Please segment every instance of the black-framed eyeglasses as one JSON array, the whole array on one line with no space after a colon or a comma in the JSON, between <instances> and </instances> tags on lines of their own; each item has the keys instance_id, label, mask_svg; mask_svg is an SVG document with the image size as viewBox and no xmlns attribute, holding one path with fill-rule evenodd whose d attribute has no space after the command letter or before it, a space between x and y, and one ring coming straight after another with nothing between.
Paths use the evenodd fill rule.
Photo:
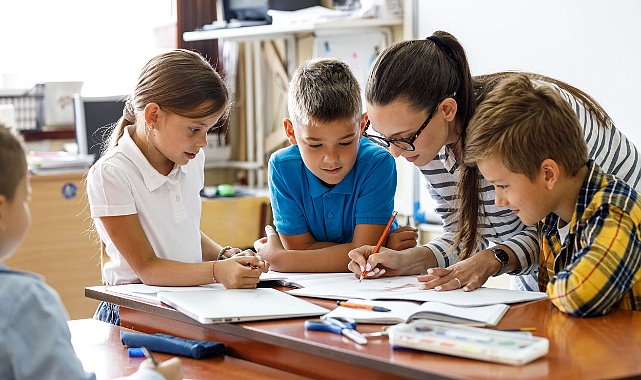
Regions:
<instances>
[{"instance_id":1,"label":"black-framed eyeglasses","mask_svg":"<svg viewBox=\"0 0 641 380\"><path fill-rule=\"evenodd\" d=\"M416 139L426 127L429 123L434 115L436 114L441 102L446 99L455 97L456 92L445 97L439 102L420 127L410 138L387 138L381 135L372 135L367 133L367 129L371 126L370 120L368 119L365 129L363 132L363 136L368 138L371 141L379 145L387 148L392 144L404 150L411 151L415 150L414 142Z\"/></svg>"}]
</instances>

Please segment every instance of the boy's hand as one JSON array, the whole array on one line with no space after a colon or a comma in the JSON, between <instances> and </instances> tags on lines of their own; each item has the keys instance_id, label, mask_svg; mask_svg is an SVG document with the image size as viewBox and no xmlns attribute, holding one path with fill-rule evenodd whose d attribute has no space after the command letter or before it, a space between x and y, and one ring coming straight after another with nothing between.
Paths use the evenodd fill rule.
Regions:
<instances>
[{"instance_id":1,"label":"boy's hand","mask_svg":"<svg viewBox=\"0 0 641 380\"><path fill-rule=\"evenodd\" d=\"M347 254L352 261L348 265L348 269L354 273L358 279L364 270L366 273L365 278L377 278L384 275L389 276L397 276L403 274L401 271L402 265L400 258L401 253L397 251L382 247L377 254L373 254L375 246L364 246L352 250Z\"/></svg>"},{"instance_id":2,"label":"boy's hand","mask_svg":"<svg viewBox=\"0 0 641 380\"><path fill-rule=\"evenodd\" d=\"M270 224L265 227L266 236L254 242L254 249L256 250L257 254L269 261L275 261L275 256L282 252L286 251L281 241L279 236Z\"/></svg>"},{"instance_id":3,"label":"boy's hand","mask_svg":"<svg viewBox=\"0 0 641 380\"><path fill-rule=\"evenodd\" d=\"M227 259L218 261L214 267L214 276L217 282L222 283L227 289L246 288L255 288L260 279L260 274L269 270L269 263L263 260L258 256L235 256Z\"/></svg>"},{"instance_id":4,"label":"boy's hand","mask_svg":"<svg viewBox=\"0 0 641 380\"><path fill-rule=\"evenodd\" d=\"M147 359L140 364L139 368L151 368L156 370L168 380L183 380L182 365L181 361L178 357L174 357L161 363L160 362L158 366L154 366L151 359Z\"/></svg>"},{"instance_id":5,"label":"boy's hand","mask_svg":"<svg viewBox=\"0 0 641 380\"><path fill-rule=\"evenodd\" d=\"M392 250L400 251L406 249L414 247L417 245L418 237L418 229L410 226L404 226L396 229L390 232L387 240L386 247Z\"/></svg>"}]
</instances>

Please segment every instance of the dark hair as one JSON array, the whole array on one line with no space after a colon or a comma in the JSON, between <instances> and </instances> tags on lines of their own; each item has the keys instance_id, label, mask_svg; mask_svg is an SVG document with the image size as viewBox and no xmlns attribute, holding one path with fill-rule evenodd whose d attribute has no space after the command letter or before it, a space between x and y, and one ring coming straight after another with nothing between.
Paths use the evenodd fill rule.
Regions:
<instances>
[{"instance_id":1,"label":"dark hair","mask_svg":"<svg viewBox=\"0 0 641 380\"><path fill-rule=\"evenodd\" d=\"M413 110L429 112L435 108L438 102L451 93L456 92L457 112L455 120L463 147L465 146L466 128L477 106L494 87L504 79L516 73L505 72L472 77L464 49L455 37L445 31L436 31L430 39L401 41L390 46L381 53L370 70L365 90L366 103L377 106L384 106L398 100L406 101ZM456 249L463 242L460 259L468 257L479 247L478 238L479 208L483 206L479 198L479 175L476 168L462 167L456 196L460 199L459 218L456 240L452 247ZM525 73L529 78L551 83L567 91L581 101L589 112L606 127L611 125L611 120L605 111L597 102L584 92L566 83L540 75Z\"/></svg>"},{"instance_id":2,"label":"dark hair","mask_svg":"<svg viewBox=\"0 0 641 380\"><path fill-rule=\"evenodd\" d=\"M459 106L456 116L458 128L464 129L475 110L474 88L465 52L458 40L447 32L438 31L433 34L441 44L429 39L403 41L392 45L383 51L376 60L370 71L365 91L366 102L372 105L385 106L396 100L405 100L414 111L432 111L440 100L453 93L457 93L454 98Z\"/></svg>"},{"instance_id":3,"label":"dark hair","mask_svg":"<svg viewBox=\"0 0 641 380\"><path fill-rule=\"evenodd\" d=\"M24 143L22 137L13 129L9 128L0 122L0 195L4 195L8 201L12 201L14 197L21 180L27 175L27 164Z\"/></svg>"},{"instance_id":4,"label":"dark hair","mask_svg":"<svg viewBox=\"0 0 641 380\"><path fill-rule=\"evenodd\" d=\"M142 69L133 93L128 96L122 116L115 126L104 150L115 146L122 135L125 127L136 123L146 106L151 103L156 103L167 111L188 118L198 118L207 117L229 109L229 93L223 81L213 68L200 54L189 50L178 49L160 54L151 59Z\"/></svg>"}]
</instances>

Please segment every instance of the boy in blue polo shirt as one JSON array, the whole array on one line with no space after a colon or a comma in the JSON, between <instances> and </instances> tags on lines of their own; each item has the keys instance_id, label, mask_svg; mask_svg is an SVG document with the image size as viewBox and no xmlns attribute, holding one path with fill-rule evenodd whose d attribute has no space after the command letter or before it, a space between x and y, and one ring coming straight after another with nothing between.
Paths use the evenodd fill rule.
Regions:
<instances>
[{"instance_id":1,"label":"boy in blue polo shirt","mask_svg":"<svg viewBox=\"0 0 641 380\"><path fill-rule=\"evenodd\" d=\"M319 59L308 62L296 71L289 87L288 111L291 119L284 119L285 132L292 146L277 151L271 157L269 163L270 195L277 235L269 225L266 229L268 236L255 242L257 253L269 262L273 270L284 272L347 272L350 259L347 255L350 250L365 245L376 245L393 211L397 177L394 159L389 152L361 136L368 117L362 115L362 103L359 85L346 63L333 59ZM407 227L398 229L395 221L387 244L402 250L416 245L417 230Z\"/></svg>"}]
</instances>

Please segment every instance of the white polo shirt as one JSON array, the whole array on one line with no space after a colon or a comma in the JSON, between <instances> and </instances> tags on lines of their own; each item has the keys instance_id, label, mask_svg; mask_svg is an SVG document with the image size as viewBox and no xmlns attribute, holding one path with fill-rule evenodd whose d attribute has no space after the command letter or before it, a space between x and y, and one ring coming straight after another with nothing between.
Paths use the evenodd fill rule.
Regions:
<instances>
[{"instance_id":1,"label":"white polo shirt","mask_svg":"<svg viewBox=\"0 0 641 380\"><path fill-rule=\"evenodd\" d=\"M116 147L112 148L90 168L87 178L87 191L91 213L100 237L106 246L106 252L112 260L104 266L103 274L109 285L113 285L142 282L122 256L112 242L99 218L106 216L137 215L156 255L161 258L185 262L202 262L202 251L200 233L201 204L200 191L204 185L204 154L202 150L185 166L176 165L167 176L160 174L147 160L131 138L135 127L128 126Z\"/></svg>"}]
</instances>

